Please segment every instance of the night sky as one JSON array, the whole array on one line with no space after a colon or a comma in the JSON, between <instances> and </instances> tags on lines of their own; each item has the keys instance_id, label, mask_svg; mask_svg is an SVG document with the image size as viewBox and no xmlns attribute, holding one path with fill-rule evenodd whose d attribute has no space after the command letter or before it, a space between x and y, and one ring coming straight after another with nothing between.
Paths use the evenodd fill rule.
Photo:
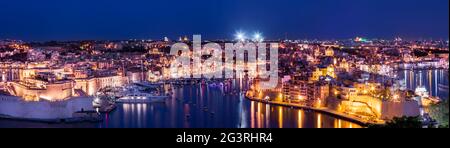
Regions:
<instances>
[{"instance_id":1,"label":"night sky","mask_svg":"<svg viewBox=\"0 0 450 148\"><path fill-rule=\"evenodd\" d=\"M232 39L237 31L243 31L250 34L259 30L266 39L277 39L284 38L286 34L290 39L345 39L360 36L371 38L380 38L391 39L397 36L407 39L448 39L449 25L449 0L0 0L0 39L19 39L29 41L64 40L107 39L160 39L165 36L175 39L183 35L201 34L203 38L214 39Z\"/></svg>"}]
</instances>

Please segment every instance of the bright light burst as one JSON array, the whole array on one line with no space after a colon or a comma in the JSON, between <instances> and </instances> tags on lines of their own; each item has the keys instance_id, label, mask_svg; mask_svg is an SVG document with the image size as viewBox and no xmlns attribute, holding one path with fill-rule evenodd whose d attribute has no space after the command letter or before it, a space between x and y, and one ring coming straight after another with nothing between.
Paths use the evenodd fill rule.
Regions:
<instances>
[{"instance_id":1,"label":"bright light burst","mask_svg":"<svg viewBox=\"0 0 450 148\"><path fill-rule=\"evenodd\" d=\"M244 41L251 40L255 42L262 42L264 39L261 33L259 32L255 32L252 37L249 38L247 37L245 32L239 31L237 33L236 31L235 37L237 41L246 42Z\"/></svg>"},{"instance_id":2,"label":"bright light burst","mask_svg":"<svg viewBox=\"0 0 450 148\"><path fill-rule=\"evenodd\" d=\"M246 36L244 32L238 31L240 32L237 32L235 36L236 36L236 40L238 40L244 42L246 40Z\"/></svg>"},{"instance_id":3,"label":"bright light burst","mask_svg":"<svg viewBox=\"0 0 450 148\"><path fill-rule=\"evenodd\" d=\"M253 37L253 40L256 42L262 42L263 40L263 38L261 34L262 33L256 32Z\"/></svg>"}]
</instances>

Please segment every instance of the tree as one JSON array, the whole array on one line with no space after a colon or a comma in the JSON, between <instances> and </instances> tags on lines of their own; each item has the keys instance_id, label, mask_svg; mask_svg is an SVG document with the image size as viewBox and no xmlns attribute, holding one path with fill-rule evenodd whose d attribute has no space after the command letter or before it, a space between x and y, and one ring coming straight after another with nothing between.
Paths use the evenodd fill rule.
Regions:
<instances>
[{"instance_id":1,"label":"tree","mask_svg":"<svg viewBox=\"0 0 450 148\"><path fill-rule=\"evenodd\" d=\"M443 101L437 104L434 104L428 107L429 111L429 114L431 117L432 118L438 122L439 126L440 127L444 127L448 128L449 124L449 103L448 99L443 99L446 101Z\"/></svg>"}]
</instances>

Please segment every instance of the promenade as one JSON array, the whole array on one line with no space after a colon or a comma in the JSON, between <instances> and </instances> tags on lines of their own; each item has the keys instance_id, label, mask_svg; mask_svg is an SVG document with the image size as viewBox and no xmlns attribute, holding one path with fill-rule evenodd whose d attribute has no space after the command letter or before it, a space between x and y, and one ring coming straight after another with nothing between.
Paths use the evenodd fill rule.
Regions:
<instances>
[{"instance_id":1,"label":"promenade","mask_svg":"<svg viewBox=\"0 0 450 148\"><path fill-rule=\"evenodd\" d=\"M305 106L300 104L294 103L290 103L278 101L264 101L261 99L246 96L247 99L254 101L270 104L275 105L283 106L288 107L292 107L302 109L311 110L322 113L338 117L349 121L354 122L361 125L362 126L366 126L370 124L384 124L385 122L381 120L376 121L363 119L355 115L352 115L340 112L324 107L319 108L315 107Z\"/></svg>"}]
</instances>

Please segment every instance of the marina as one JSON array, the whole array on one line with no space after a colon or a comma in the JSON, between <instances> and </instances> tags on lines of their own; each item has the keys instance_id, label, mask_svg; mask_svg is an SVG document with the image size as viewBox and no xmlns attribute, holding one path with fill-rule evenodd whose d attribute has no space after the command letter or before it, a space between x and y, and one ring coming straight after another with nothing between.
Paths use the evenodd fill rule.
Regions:
<instances>
[{"instance_id":1,"label":"marina","mask_svg":"<svg viewBox=\"0 0 450 148\"><path fill-rule=\"evenodd\" d=\"M63 127L114 128L211 128L300 128L330 128L334 127L349 128L357 128L362 126L358 124L326 114L283 106L271 105L249 100L237 93L233 93L234 88L228 92L218 88L210 87L207 85L185 85L185 86L173 89L173 96L162 103L117 103L115 109L108 113L102 113L102 121L98 123L70 123L54 124L0 119L0 126L10 127L19 124L27 125L29 127Z\"/></svg>"},{"instance_id":2,"label":"marina","mask_svg":"<svg viewBox=\"0 0 450 148\"><path fill-rule=\"evenodd\" d=\"M197 128L201 127L214 128L278 128L282 127L295 128L301 127L304 128L329 128L333 127L352 128L362 127L367 122L356 120L354 118L343 115L339 115L319 110L315 111L309 108L301 107L292 107L288 105L274 103L262 102L258 100L246 99L240 90L246 88L250 85L238 79L225 81L209 82L196 81L196 83L186 81L172 82L171 87L164 87L164 83L149 85L131 85L131 87L125 87L116 92L111 90L103 93L112 95L117 99L112 99L113 105L106 105L106 109L102 109L101 114L101 120L96 123L71 123L66 121L66 123L54 124L58 122L52 122L11 119L4 118L0 120L0 126L10 126L13 124L26 124L31 127L81 127L104 128L116 128L120 127L135 128ZM411 76L410 71L399 72L399 78L405 80L408 89L413 90L425 90L427 96L437 96L445 99L448 95L448 90L439 88L444 87L448 87L448 80L442 79L448 76L448 72L444 70L433 70L431 71L416 71ZM111 102L106 98L102 98L100 102ZM410 87L419 85L415 83L421 83L424 87ZM159 88L150 90L148 88ZM94 99L94 102L99 101Z\"/></svg>"}]
</instances>

